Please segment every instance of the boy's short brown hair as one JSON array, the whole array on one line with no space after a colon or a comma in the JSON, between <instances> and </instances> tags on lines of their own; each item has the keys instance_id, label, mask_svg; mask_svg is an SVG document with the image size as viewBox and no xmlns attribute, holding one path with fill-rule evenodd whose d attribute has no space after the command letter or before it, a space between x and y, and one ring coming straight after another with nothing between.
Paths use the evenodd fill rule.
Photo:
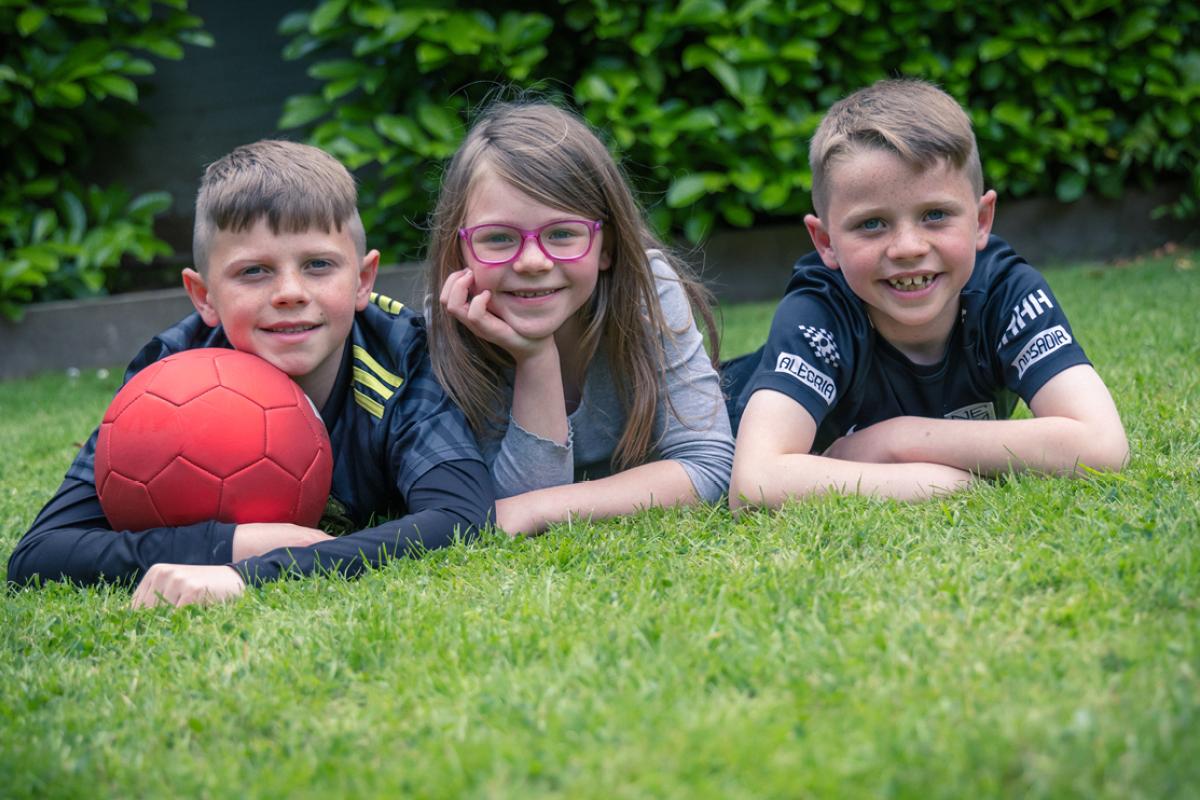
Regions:
<instances>
[{"instance_id":1,"label":"boy's short brown hair","mask_svg":"<svg viewBox=\"0 0 1200 800\"><path fill-rule=\"evenodd\" d=\"M354 179L345 167L332 156L317 147L283 140L262 140L235 149L206 168L197 197L193 241L193 255L196 269L203 271L207 268L208 252L212 237L217 230L246 231L265 218L275 234L283 232L295 233L317 228L327 232L347 225L359 258L365 254L365 233L357 209L357 193Z\"/></svg>"},{"instance_id":2,"label":"boy's short brown hair","mask_svg":"<svg viewBox=\"0 0 1200 800\"><path fill-rule=\"evenodd\" d=\"M942 160L965 172L977 195L983 195L983 177L976 141L969 118L958 102L943 90L928 82L914 79L885 79L853 93L834 104L825 115L810 144L813 204L818 216L824 215L829 203L828 168L834 161L863 147L887 150L913 166L927 168Z\"/></svg>"}]
</instances>

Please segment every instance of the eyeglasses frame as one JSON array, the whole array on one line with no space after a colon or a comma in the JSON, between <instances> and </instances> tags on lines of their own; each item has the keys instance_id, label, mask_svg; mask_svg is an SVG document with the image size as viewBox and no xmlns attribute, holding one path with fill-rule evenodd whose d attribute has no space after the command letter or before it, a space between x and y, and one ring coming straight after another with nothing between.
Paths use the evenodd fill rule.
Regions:
<instances>
[{"instance_id":1,"label":"eyeglasses frame","mask_svg":"<svg viewBox=\"0 0 1200 800\"><path fill-rule=\"evenodd\" d=\"M548 258L555 262L570 263L581 260L589 254L595 240L595 233L601 229L604 220L590 220L571 218L551 221L533 230L524 229L503 223L487 223L467 228L463 227L459 229L459 237L466 245L471 254L478 262L487 266L501 266L509 264L519 259L531 237L540 251ZM510 258L499 261L490 261L479 257L471 240L471 233L483 227L505 227L517 231L522 237L521 244ZM540 234L548 228L566 223L582 223L588 226L589 236L587 247L580 255L567 258L557 257L548 252L540 239Z\"/></svg>"}]
</instances>

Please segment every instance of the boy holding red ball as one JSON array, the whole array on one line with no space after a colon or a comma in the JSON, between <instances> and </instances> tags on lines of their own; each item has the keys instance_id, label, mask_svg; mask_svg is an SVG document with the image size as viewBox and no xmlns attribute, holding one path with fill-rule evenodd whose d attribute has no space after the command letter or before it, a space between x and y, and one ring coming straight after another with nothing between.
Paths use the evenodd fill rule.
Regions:
<instances>
[{"instance_id":1,"label":"boy holding red ball","mask_svg":"<svg viewBox=\"0 0 1200 800\"><path fill-rule=\"evenodd\" d=\"M133 595L134 607L216 602L241 595L246 586L327 569L351 576L388 559L442 546L485 525L494 507L493 485L469 427L432 375L421 316L372 292L380 254L366 249L353 178L337 160L315 147L283 141L262 141L238 148L207 168L198 194L193 249L196 268L183 270L183 282L196 312L154 338L130 364L125 379L170 354L201 347L225 347L253 353L287 373L310 398L329 431L334 459L332 487L325 520L355 532L335 537L316 529L281 523L232 524L215 521L141 531L113 530L102 510L95 486L95 432L80 451L61 485L18 544L9 560L8 581L69 580L81 583L140 580Z\"/></svg>"}]
</instances>

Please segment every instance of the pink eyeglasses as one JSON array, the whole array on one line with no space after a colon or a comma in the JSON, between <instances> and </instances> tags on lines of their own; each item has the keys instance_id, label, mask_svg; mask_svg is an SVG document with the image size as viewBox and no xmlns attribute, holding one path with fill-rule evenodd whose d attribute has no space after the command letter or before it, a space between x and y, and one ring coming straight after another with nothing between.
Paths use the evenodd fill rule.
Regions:
<instances>
[{"instance_id":1,"label":"pink eyeglasses","mask_svg":"<svg viewBox=\"0 0 1200 800\"><path fill-rule=\"evenodd\" d=\"M528 241L532 239L547 257L557 262L570 262L584 258L590 251L597 231L602 227L602 220L593 221L568 219L555 221L532 230L521 229L514 226L499 224L487 224L459 229L459 234L476 260L489 266L498 266L510 263L519 257Z\"/></svg>"}]
</instances>

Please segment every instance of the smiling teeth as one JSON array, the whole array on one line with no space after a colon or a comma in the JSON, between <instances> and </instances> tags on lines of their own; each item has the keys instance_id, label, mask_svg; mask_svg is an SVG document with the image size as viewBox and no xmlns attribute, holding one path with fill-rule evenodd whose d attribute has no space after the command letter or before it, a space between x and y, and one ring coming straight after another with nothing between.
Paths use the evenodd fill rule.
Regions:
<instances>
[{"instance_id":1,"label":"smiling teeth","mask_svg":"<svg viewBox=\"0 0 1200 800\"><path fill-rule=\"evenodd\" d=\"M922 275L920 276L896 278L888 281L892 287L902 291L913 291L924 288L932 282L935 276L931 275Z\"/></svg>"},{"instance_id":2,"label":"smiling teeth","mask_svg":"<svg viewBox=\"0 0 1200 800\"><path fill-rule=\"evenodd\" d=\"M303 332L311 329L316 326L308 325L304 325L302 326L295 326L283 328L278 328L272 329L272 332L289 334Z\"/></svg>"},{"instance_id":3,"label":"smiling teeth","mask_svg":"<svg viewBox=\"0 0 1200 800\"><path fill-rule=\"evenodd\" d=\"M546 289L548 290L530 291L513 291L510 293L517 297L526 298L533 298L547 296L556 292L556 289Z\"/></svg>"}]
</instances>

